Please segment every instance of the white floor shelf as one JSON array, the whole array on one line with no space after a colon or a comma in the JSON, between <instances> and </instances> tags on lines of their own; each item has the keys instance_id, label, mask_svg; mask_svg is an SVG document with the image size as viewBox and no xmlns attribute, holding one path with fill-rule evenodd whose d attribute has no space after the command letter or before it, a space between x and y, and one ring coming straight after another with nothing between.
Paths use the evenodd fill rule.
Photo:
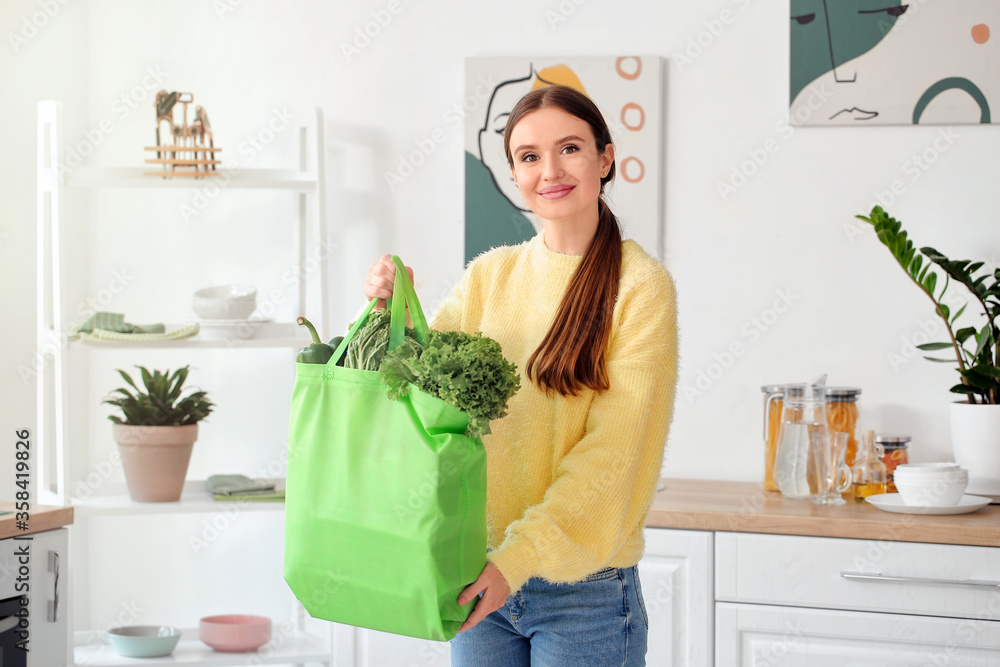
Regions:
<instances>
[{"instance_id":1,"label":"white floor shelf","mask_svg":"<svg viewBox=\"0 0 1000 667\"><path fill-rule=\"evenodd\" d=\"M100 213L108 209L139 216L145 206L156 207L187 196L184 190L211 198L222 191L237 204L264 201L289 208L274 225L282 253L290 249L299 268L328 254L325 197L323 111L307 114L287 138L298 144L296 158L285 162L286 169L257 169L240 166L231 153L223 153L219 171L203 178L159 176L156 166L80 167L68 170L59 165L64 151L60 104L52 100L38 103L37 218L37 350L44 355L37 384L37 426L33 436L40 444L35 465L39 503L72 506L77 520L70 532L69 604L59 627L60 640L51 653L72 657L72 665L94 667L121 665L331 665L332 633L324 639L322 626L313 627L300 603L289 597L279 578L282 543L267 532L253 537L253 548L268 549L265 559L247 561L234 577L249 582L265 567L273 585L257 603L274 618L278 607L293 602L292 623L274 627L272 642L253 653L218 653L199 640L197 629L186 629L173 654L160 658L125 658L114 651L91 615L105 603L129 597L130 580L110 577L94 585L98 568L109 574L124 566L135 578L147 574L141 561L119 550L111 539L100 545L96 537L116 528L114 519L90 521L103 517L123 517L122 523L146 523L149 549L183 539L179 522L168 517L187 513L189 520L214 519L235 512L253 513L262 524L280 522L286 507L282 500L213 500L202 479L186 480L180 501L164 503L133 502L123 481L89 483L91 448L74 446L93 422L98 406L79 404L90 397L90 382L115 357L165 349L164 357L197 355L231 364L228 353L258 351L268 362L285 354L292 373L297 352L311 342L307 330L287 320L307 311L320 330L330 330L327 291L330 261L319 261L318 270L300 270L281 292L291 292L291 311L279 314L284 321L198 321L193 312L184 323L200 322L199 335L174 341L127 342L70 340L67 334L77 323L73 305L88 300L85 269L101 270L116 253L102 254L79 244L77 236L101 227ZM227 559L221 556L210 562L190 559L180 568L160 567L155 574L178 593L187 585L184 570L207 579L228 574ZM174 615L183 614L190 598L178 594L165 603ZM240 441L220 435L216 444L238 451ZM66 195L67 189L86 189L100 196ZM211 218L238 230L238 219ZM255 386L237 387L235 378L229 384L240 391L255 392ZM258 318L277 316L262 306ZM150 271L148 280L170 280ZM283 419L279 410L261 418ZM272 285L260 295L263 299L279 286ZM164 250L151 245L150 252L164 256ZM241 543L232 548L246 550L250 545ZM186 309L173 317L183 321Z\"/></svg>"},{"instance_id":2,"label":"white floor shelf","mask_svg":"<svg viewBox=\"0 0 1000 667\"><path fill-rule=\"evenodd\" d=\"M307 635L289 637L277 636L268 644L253 652L243 653L219 653L196 638L189 639L186 631L177 646L170 655L157 658L129 658L118 655L109 644L77 646L74 652L75 664L81 667L111 667L127 665L172 665L179 664L212 667L235 666L251 664L276 664L320 662L326 665L330 659L329 649L317 638ZM192 631L195 638L198 631Z\"/></svg>"}]
</instances>

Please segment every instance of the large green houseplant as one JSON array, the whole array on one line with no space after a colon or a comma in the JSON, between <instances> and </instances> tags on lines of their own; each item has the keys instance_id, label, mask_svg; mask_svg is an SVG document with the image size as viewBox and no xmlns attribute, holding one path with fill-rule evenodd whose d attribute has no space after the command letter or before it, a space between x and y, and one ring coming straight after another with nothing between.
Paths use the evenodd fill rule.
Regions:
<instances>
[{"instance_id":1,"label":"large green houseplant","mask_svg":"<svg viewBox=\"0 0 1000 667\"><path fill-rule=\"evenodd\" d=\"M952 260L932 247L916 248L899 223L879 206L875 206L869 216L855 216L873 225L878 237L911 279L934 303L935 313L943 322L949 341L921 344L918 348L929 352L950 349L954 352L954 360L925 356L929 361L955 363L961 380L950 388L951 392L962 395L965 400L953 403L951 413L952 440L956 460L970 471L969 492L1000 496L1000 325L1000 269L984 270L985 262L969 260ZM953 313L943 300L952 281L966 287L982 319L973 326L958 327L957 320L965 313L968 302ZM932 267L938 267L944 276L942 285L937 272Z\"/></svg>"},{"instance_id":2,"label":"large green houseplant","mask_svg":"<svg viewBox=\"0 0 1000 667\"><path fill-rule=\"evenodd\" d=\"M183 387L188 375L188 365L174 372L150 371L138 365L144 388L139 388L130 375L119 369L119 373L128 385L111 392L119 395L101 402L119 407L123 417L110 415L123 466L130 495L133 500L148 502L166 502L179 500L182 490L192 449L198 434L198 423L211 413L214 405L208 398L206 391L195 391L182 396Z\"/></svg>"}]
</instances>

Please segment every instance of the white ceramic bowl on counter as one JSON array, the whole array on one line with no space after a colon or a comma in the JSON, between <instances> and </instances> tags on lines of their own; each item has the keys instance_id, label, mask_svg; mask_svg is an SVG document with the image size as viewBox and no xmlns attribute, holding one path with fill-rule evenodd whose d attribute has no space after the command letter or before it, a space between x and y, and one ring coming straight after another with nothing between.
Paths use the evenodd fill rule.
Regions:
<instances>
[{"instance_id":1,"label":"white ceramic bowl on counter","mask_svg":"<svg viewBox=\"0 0 1000 667\"><path fill-rule=\"evenodd\" d=\"M245 320L253 313L256 307L256 287L240 284L225 284L201 289L195 292L192 305L194 312L200 317L206 319L237 320Z\"/></svg>"},{"instance_id":2,"label":"white ceramic bowl on counter","mask_svg":"<svg viewBox=\"0 0 1000 667\"><path fill-rule=\"evenodd\" d=\"M957 464L949 463L938 463L934 464L906 464L898 466L894 472L894 482L901 499L908 505L925 507L954 506L960 502L968 485L968 471Z\"/></svg>"}]
</instances>

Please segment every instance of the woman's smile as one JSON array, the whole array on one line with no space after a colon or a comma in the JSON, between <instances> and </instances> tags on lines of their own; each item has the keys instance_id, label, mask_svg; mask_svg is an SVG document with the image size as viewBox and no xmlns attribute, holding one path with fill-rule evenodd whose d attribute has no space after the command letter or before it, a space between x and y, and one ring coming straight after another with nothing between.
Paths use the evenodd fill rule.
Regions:
<instances>
[{"instance_id":1,"label":"woman's smile","mask_svg":"<svg viewBox=\"0 0 1000 667\"><path fill-rule=\"evenodd\" d=\"M539 191L539 195L547 199L559 199L566 196L575 189L575 186L569 185L555 185L544 188Z\"/></svg>"}]
</instances>

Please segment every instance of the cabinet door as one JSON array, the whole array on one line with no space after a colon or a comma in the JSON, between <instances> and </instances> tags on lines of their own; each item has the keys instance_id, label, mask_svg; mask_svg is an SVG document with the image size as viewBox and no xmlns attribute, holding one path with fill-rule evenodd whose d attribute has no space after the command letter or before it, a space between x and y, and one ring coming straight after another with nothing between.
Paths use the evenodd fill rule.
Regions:
<instances>
[{"instance_id":1,"label":"cabinet door","mask_svg":"<svg viewBox=\"0 0 1000 667\"><path fill-rule=\"evenodd\" d=\"M28 667L65 667L72 664L69 653L67 579L68 568L67 551L67 529L61 528L34 534L30 543L31 559L29 611L30 617L30 651L28 655ZM50 615L51 610L56 613L55 620Z\"/></svg>"},{"instance_id":2,"label":"cabinet door","mask_svg":"<svg viewBox=\"0 0 1000 667\"><path fill-rule=\"evenodd\" d=\"M917 665L946 665L950 667L990 667L1000 664L1000 624L991 621L816 609L781 607L765 605L718 603L716 607L716 667L871 667L911 667Z\"/></svg>"},{"instance_id":3,"label":"cabinet door","mask_svg":"<svg viewBox=\"0 0 1000 667\"><path fill-rule=\"evenodd\" d=\"M900 542L889 540L868 540L719 532L715 536L716 599L720 601L892 613L901 613L992 620L1000 620L1000 596L995 582L1000 581L1000 548L990 547Z\"/></svg>"},{"instance_id":4,"label":"cabinet door","mask_svg":"<svg viewBox=\"0 0 1000 667\"><path fill-rule=\"evenodd\" d=\"M338 624L335 628L335 643L333 667L450 667L450 643L425 640Z\"/></svg>"},{"instance_id":5,"label":"cabinet door","mask_svg":"<svg viewBox=\"0 0 1000 667\"><path fill-rule=\"evenodd\" d=\"M645 531L646 545L645 555L639 565L639 576L650 626L646 660L649 667L669 666L673 667L710 665L712 660L713 607L714 601L713 578L713 532L649 528Z\"/></svg>"}]
</instances>

